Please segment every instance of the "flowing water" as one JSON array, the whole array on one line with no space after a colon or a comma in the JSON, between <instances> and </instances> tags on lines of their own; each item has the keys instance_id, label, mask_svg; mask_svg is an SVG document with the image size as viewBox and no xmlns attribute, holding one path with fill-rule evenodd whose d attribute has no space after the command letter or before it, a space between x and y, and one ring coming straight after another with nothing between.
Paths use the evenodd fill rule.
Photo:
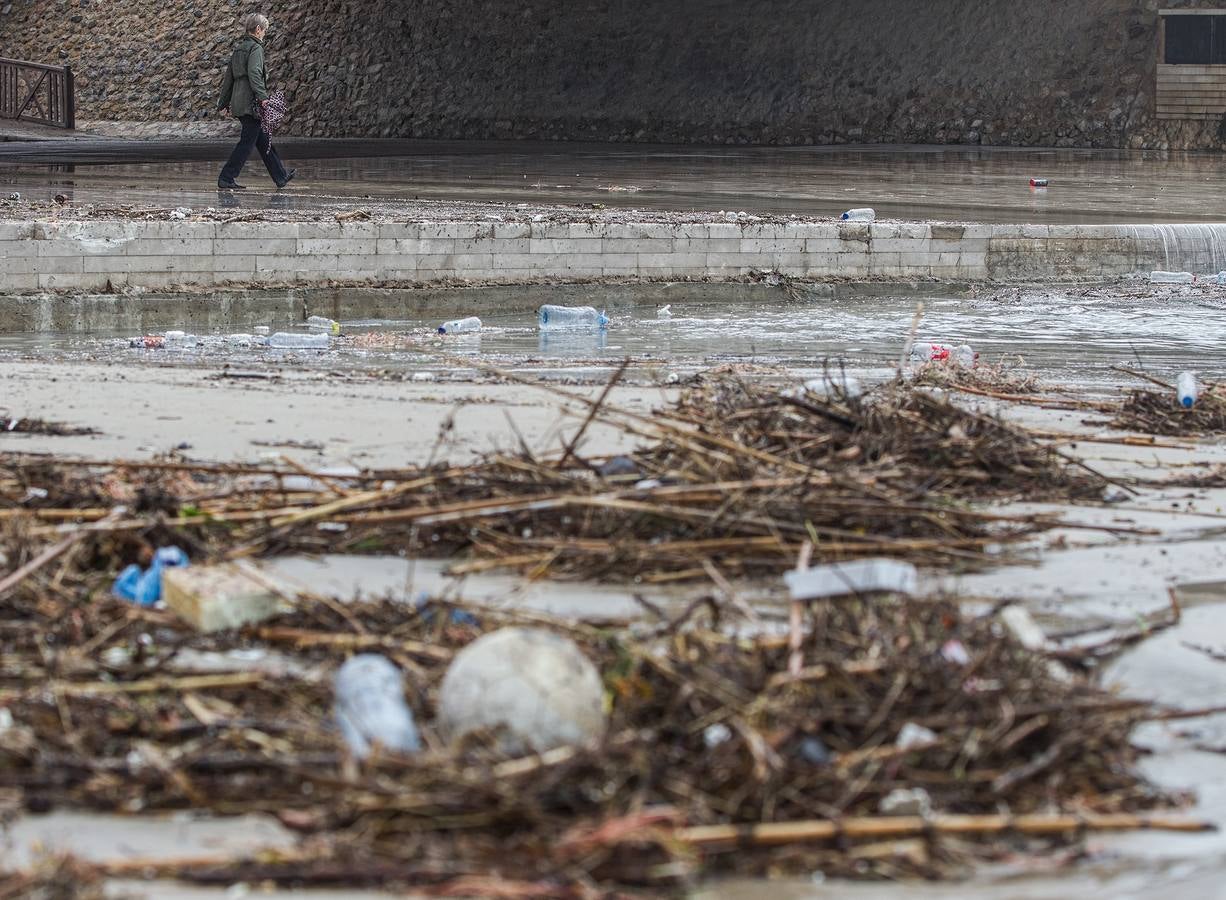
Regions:
<instances>
[{"instance_id":1,"label":"flowing water","mask_svg":"<svg viewBox=\"0 0 1226 900\"><path fill-rule=\"evenodd\" d=\"M831 364L872 372L896 365L919 303L925 305L917 339L953 345L970 344L985 362L1018 364L1054 380L1081 382L1109 380L1111 365L1123 364L1170 372L1190 367L1206 373L1226 369L1226 287L1162 287L1127 283L1108 287L1015 289L979 296L918 299L912 296L763 304L696 301L673 305L671 318L661 318L653 306L612 308L607 330L540 332L531 311L483 315L484 327L478 334L438 336L434 320L357 320L344 323L344 332L328 352L236 349L226 344L227 331L249 332L257 323L290 330L296 323L239 321L201 337L204 346L184 351L130 349L128 332L79 334L41 333L0 335L0 357L127 360L135 364L186 365L223 361L252 366L463 372L467 362L498 367L600 373L629 357L638 370L683 371L727 363L778 365L806 372Z\"/></svg>"},{"instance_id":2,"label":"flowing water","mask_svg":"<svg viewBox=\"0 0 1226 900\"><path fill-rule=\"evenodd\" d=\"M1161 243L1163 266L1164 271L1184 271L1217 273L1226 268L1226 224L1156 224L1143 226L1131 226L1129 230L1139 243L1153 243L1155 239Z\"/></svg>"}]
</instances>

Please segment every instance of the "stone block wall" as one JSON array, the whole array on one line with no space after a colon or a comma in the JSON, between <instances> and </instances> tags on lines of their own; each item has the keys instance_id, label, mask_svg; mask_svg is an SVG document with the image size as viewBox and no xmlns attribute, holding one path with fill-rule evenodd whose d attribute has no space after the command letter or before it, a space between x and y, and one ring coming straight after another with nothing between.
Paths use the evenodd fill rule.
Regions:
<instances>
[{"instance_id":1,"label":"stone block wall","mask_svg":"<svg viewBox=\"0 0 1226 900\"><path fill-rule=\"evenodd\" d=\"M550 281L703 279L733 281L769 271L807 280L862 279L1023 280L1123 275L1176 264L1203 273L1226 267L1226 254L1216 240L1173 241L1183 254L1172 259L1170 228L1199 226L1070 226L815 222L763 224L417 223L232 223L151 221L0 223L0 293L64 290L171 289L176 287L306 285L328 282L430 284L457 280L509 284Z\"/></svg>"},{"instance_id":2,"label":"stone block wall","mask_svg":"<svg viewBox=\"0 0 1226 900\"><path fill-rule=\"evenodd\" d=\"M258 5L242 0L190 0L162 5L136 0L0 0L0 55L73 65L79 75L80 119L209 121L219 79L240 15L259 7L274 19L269 41L273 81L290 92L296 134L785 144L924 143L1082 147L1221 148L1218 122L1159 121L1154 114L1159 8L1223 6L1218 0L925 0L568 0L290 0Z\"/></svg>"}]
</instances>

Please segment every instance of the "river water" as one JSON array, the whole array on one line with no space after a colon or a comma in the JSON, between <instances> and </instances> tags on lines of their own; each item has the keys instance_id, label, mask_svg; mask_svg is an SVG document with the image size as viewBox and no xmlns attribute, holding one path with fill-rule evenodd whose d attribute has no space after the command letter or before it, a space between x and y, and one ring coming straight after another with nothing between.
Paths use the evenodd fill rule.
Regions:
<instances>
[{"instance_id":1,"label":"river water","mask_svg":"<svg viewBox=\"0 0 1226 900\"><path fill-rule=\"evenodd\" d=\"M301 332L301 324L285 320L241 320L200 330L201 347L182 351L130 349L131 329L88 333L33 333L0 335L0 355L67 360L89 358L165 365L231 362L240 365L365 370L405 369L463 374L466 362L502 368L601 374L628 357L638 372L686 372L729 363L787 367L802 375L832 365L869 373L896 366L919 306L924 310L916 334L918 341L972 346L983 363L1029 370L1049 381L1072 384L1119 382L1112 365L1127 365L1171 374L1189 368L1214 378L1226 368L1226 286L1151 286L1134 281L1101 286L1006 289L969 296L915 296L901 290L895 296L847 299L801 298L770 304L696 299L672 305L666 313L654 304L608 308L611 321L607 330L540 331L533 310L484 314L481 333L438 336L436 319L357 319L344 322L343 333L327 352L235 348L226 341L229 332L251 332L256 325Z\"/></svg>"}]
</instances>

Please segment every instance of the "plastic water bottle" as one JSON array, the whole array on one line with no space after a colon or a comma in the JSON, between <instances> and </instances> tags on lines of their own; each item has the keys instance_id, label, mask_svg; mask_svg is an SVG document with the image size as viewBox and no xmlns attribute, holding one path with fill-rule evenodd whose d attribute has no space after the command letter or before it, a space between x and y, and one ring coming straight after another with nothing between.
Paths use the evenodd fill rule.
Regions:
<instances>
[{"instance_id":1,"label":"plastic water bottle","mask_svg":"<svg viewBox=\"0 0 1226 900\"><path fill-rule=\"evenodd\" d=\"M1034 188L1047 188L1050 183L1048 178L1030 178L1030 186Z\"/></svg>"},{"instance_id":2,"label":"plastic water bottle","mask_svg":"<svg viewBox=\"0 0 1226 900\"><path fill-rule=\"evenodd\" d=\"M538 325L540 330L571 329L603 329L610 323L604 312L598 312L594 307L568 307L553 305L542 305L538 311Z\"/></svg>"},{"instance_id":3,"label":"plastic water bottle","mask_svg":"<svg viewBox=\"0 0 1226 900\"><path fill-rule=\"evenodd\" d=\"M953 360L955 364L964 368L974 368L978 359L978 354L968 345L960 345L954 349Z\"/></svg>"},{"instance_id":4,"label":"plastic water bottle","mask_svg":"<svg viewBox=\"0 0 1226 900\"><path fill-rule=\"evenodd\" d=\"M875 210L871 208L858 208L851 209L841 215L841 220L848 221L873 222L876 218Z\"/></svg>"},{"instance_id":5,"label":"plastic water bottle","mask_svg":"<svg viewBox=\"0 0 1226 900\"><path fill-rule=\"evenodd\" d=\"M1184 371L1177 378L1177 397L1181 406L1188 409L1194 406L1198 398L1198 387L1195 375L1189 371Z\"/></svg>"},{"instance_id":6,"label":"plastic water bottle","mask_svg":"<svg viewBox=\"0 0 1226 900\"><path fill-rule=\"evenodd\" d=\"M319 316L310 316L306 322L307 326L312 330L324 331L330 334L337 335L341 334L341 328L340 323L327 317Z\"/></svg>"},{"instance_id":7,"label":"plastic water bottle","mask_svg":"<svg viewBox=\"0 0 1226 900\"><path fill-rule=\"evenodd\" d=\"M178 330L172 330L165 333L163 346L167 349L185 349L191 347L195 347L199 342L197 336Z\"/></svg>"},{"instance_id":8,"label":"plastic water bottle","mask_svg":"<svg viewBox=\"0 0 1226 900\"><path fill-rule=\"evenodd\" d=\"M268 347L275 349L304 349L327 350L330 346L330 336L326 333L295 334L293 333L277 332L268 338Z\"/></svg>"},{"instance_id":9,"label":"plastic water bottle","mask_svg":"<svg viewBox=\"0 0 1226 900\"><path fill-rule=\"evenodd\" d=\"M1216 279L1216 284L1219 286L1226 286L1226 271L1222 271L1217 274Z\"/></svg>"},{"instance_id":10,"label":"plastic water bottle","mask_svg":"<svg viewBox=\"0 0 1226 900\"><path fill-rule=\"evenodd\" d=\"M803 386L804 391L820 397L841 397L852 399L861 396L864 388L856 377L841 373L826 375L806 381Z\"/></svg>"},{"instance_id":11,"label":"plastic water bottle","mask_svg":"<svg viewBox=\"0 0 1226 900\"><path fill-rule=\"evenodd\" d=\"M401 672L390 660L378 654L361 654L348 659L338 671L334 681L334 709L337 725L352 754L359 759L367 759L376 743L385 750L400 753L415 753L421 750L421 740L412 712L406 703Z\"/></svg>"},{"instance_id":12,"label":"plastic water bottle","mask_svg":"<svg viewBox=\"0 0 1226 900\"><path fill-rule=\"evenodd\" d=\"M1195 280L1195 276L1189 272L1180 272L1152 271L1150 278L1150 284L1192 284Z\"/></svg>"},{"instance_id":13,"label":"plastic water bottle","mask_svg":"<svg viewBox=\"0 0 1226 900\"><path fill-rule=\"evenodd\" d=\"M461 319L453 320L446 322L438 328L438 334L458 334L479 332L482 328L482 321L477 317L474 316Z\"/></svg>"},{"instance_id":14,"label":"plastic water bottle","mask_svg":"<svg viewBox=\"0 0 1226 900\"><path fill-rule=\"evenodd\" d=\"M966 368L973 368L979 355L968 345L962 345L955 347L935 343L917 342L911 346L910 359L913 364L940 363L950 363Z\"/></svg>"}]
</instances>

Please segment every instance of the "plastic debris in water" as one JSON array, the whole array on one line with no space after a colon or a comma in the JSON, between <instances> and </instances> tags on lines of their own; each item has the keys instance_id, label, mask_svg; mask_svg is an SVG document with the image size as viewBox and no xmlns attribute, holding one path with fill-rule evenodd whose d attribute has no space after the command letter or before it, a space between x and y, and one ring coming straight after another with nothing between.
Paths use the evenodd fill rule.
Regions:
<instances>
[{"instance_id":1,"label":"plastic debris in water","mask_svg":"<svg viewBox=\"0 0 1226 900\"><path fill-rule=\"evenodd\" d=\"M312 315L306 321L306 325L313 331L322 331L334 335L339 335L341 331L340 323L328 317Z\"/></svg>"},{"instance_id":2,"label":"plastic debris in water","mask_svg":"<svg viewBox=\"0 0 1226 900\"><path fill-rule=\"evenodd\" d=\"M1150 280L1150 284L1192 284L1195 280L1195 276L1189 272L1171 272L1158 270L1151 273Z\"/></svg>"},{"instance_id":3,"label":"plastic debris in water","mask_svg":"<svg viewBox=\"0 0 1226 900\"><path fill-rule=\"evenodd\" d=\"M784 578L792 599L800 601L840 596L879 593L913 594L916 590L918 575L916 567L909 563L891 559L866 559L817 566L801 571L786 572Z\"/></svg>"},{"instance_id":4,"label":"plastic debris in water","mask_svg":"<svg viewBox=\"0 0 1226 900\"><path fill-rule=\"evenodd\" d=\"M812 736L807 736L801 742L799 748L800 755L803 760L813 765L825 765L832 761L833 754L820 739Z\"/></svg>"},{"instance_id":5,"label":"plastic debris in water","mask_svg":"<svg viewBox=\"0 0 1226 900\"><path fill-rule=\"evenodd\" d=\"M334 682L336 723L351 753L358 759L365 759L371 755L375 745L392 752L415 753L421 749L421 740L413 715L405 700L402 673L390 660L378 654L361 654L348 659L338 671Z\"/></svg>"},{"instance_id":6,"label":"plastic debris in water","mask_svg":"<svg viewBox=\"0 0 1226 900\"><path fill-rule=\"evenodd\" d=\"M705 745L709 748L714 748L730 740L732 736L732 731L725 723L716 723L707 727L703 732L703 737Z\"/></svg>"},{"instance_id":7,"label":"plastic debris in water","mask_svg":"<svg viewBox=\"0 0 1226 900\"><path fill-rule=\"evenodd\" d=\"M1197 403L1199 391L1195 374L1189 371L1185 371L1178 376L1177 385L1177 396L1180 406L1186 409L1190 409Z\"/></svg>"},{"instance_id":8,"label":"plastic debris in water","mask_svg":"<svg viewBox=\"0 0 1226 900\"><path fill-rule=\"evenodd\" d=\"M978 354L968 345L952 346L938 343L916 342L911 347L909 356L912 364L921 365L929 363L949 363L966 368L972 368L977 364Z\"/></svg>"},{"instance_id":9,"label":"plastic debris in water","mask_svg":"<svg viewBox=\"0 0 1226 900\"><path fill-rule=\"evenodd\" d=\"M621 476L630 476L639 474L640 470L638 464L628 456L620 455L610 458L598 468L598 472L602 477Z\"/></svg>"},{"instance_id":10,"label":"plastic debris in water","mask_svg":"<svg viewBox=\"0 0 1226 900\"><path fill-rule=\"evenodd\" d=\"M950 639L942 647L940 651L942 658L953 665L964 666L968 665L971 661L969 654L962 642L956 639Z\"/></svg>"},{"instance_id":11,"label":"plastic debris in water","mask_svg":"<svg viewBox=\"0 0 1226 900\"><path fill-rule=\"evenodd\" d=\"M538 311L538 328L542 330L565 329L602 329L608 326L610 320L604 312L598 312L594 307L569 307L547 304L540 307Z\"/></svg>"},{"instance_id":12,"label":"plastic debris in water","mask_svg":"<svg viewBox=\"0 0 1226 900\"><path fill-rule=\"evenodd\" d=\"M438 327L438 334L456 334L480 332L483 326L480 318L475 316L449 321Z\"/></svg>"},{"instance_id":13,"label":"plastic debris in water","mask_svg":"<svg viewBox=\"0 0 1226 900\"><path fill-rule=\"evenodd\" d=\"M187 566L190 562L184 551L175 546L164 546L156 551L148 569L143 569L137 564L130 565L122 571L112 586L112 591L115 596L146 607L156 605L161 599L161 576L163 568Z\"/></svg>"},{"instance_id":14,"label":"plastic debris in water","mask_svg":"<svg viewBox=\"0 0 1226 900\"><path fill-rule=\"evenodd\" d=\"M937 734L927 728L912 722L908 722L901 728L895 743L898 748L905 749L930 744L938 740Z\"/></svg>"}]
</instances>

